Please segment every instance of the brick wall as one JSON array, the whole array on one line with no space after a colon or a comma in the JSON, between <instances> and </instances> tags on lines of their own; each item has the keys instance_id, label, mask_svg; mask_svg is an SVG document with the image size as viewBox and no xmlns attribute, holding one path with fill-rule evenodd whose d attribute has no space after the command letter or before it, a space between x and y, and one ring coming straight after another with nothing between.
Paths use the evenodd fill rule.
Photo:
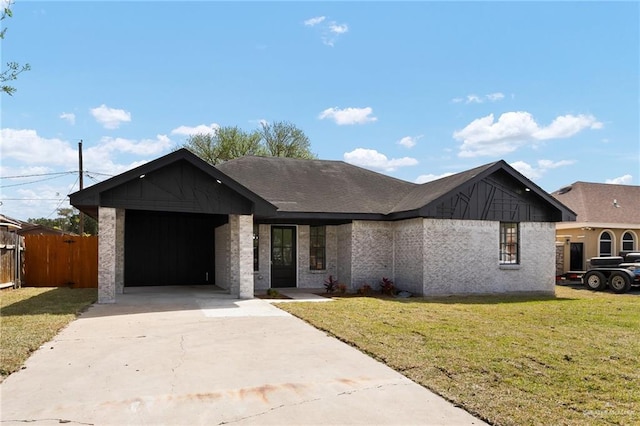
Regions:
<instances>
[{"instance_id":1,"label":"brick wall","mask_svg":"<svg viewBox=\"0 0 640 426\"><path fill-rule=\"evenodd\" d=\"M259 240L259 246L258 271L254 271L254 286L256 290L265 290L270 288L270 251L271 225L260 224L258 232Z\"/></svg>"},{"instance_id":2,"label":"brick wall","mask_svg":"<svg viewBox=\"0 0 640 426\"><path fill-rule=\"evenodd\" d=\"M394 283L397 288L401 290L408 291L415 294L421 294L423 290L422 286L423 282L423 241L424 239L423 222L421 218L416 218L393 223L394 266Z\"/></svg>"},{"instance_id":3,"label":"brick wall","mask_svg":"<svg viewBox=\"0 0 640 426\"><path fill-rule=\"evenodd\" d=\"M352 291L356 290L352 284L351 279L352 276L351 271L352 243L352 224L345 224L336 227L337 239L337 256L336 260L337 266L337 277L340 282L347 285L348 289Z\"/></svg>"},{"instance_id":4,"label":"brick wall","mask_svg":"<svg viewBox=\"0 0 640 426\"><path fill-rule=\"evenodd\" d=\"M485 221L424 219L424 295L449 294L511 292L531 291L553 293L555 281L555 228L553 223L520 223L520 265L501 266L499 262L499 222Z\"/></svg>"},{"instance_id":5,"label":"brick wall","mask_svg":"<svg viewBox=\"0 0 640 426\"><path fill-rule=\"evenodd\" d=\"M322 288L325 280L332 274L334 278L338 276L337 260L338 256L337 241L337 226L326 226L326 270L309 270L310 242L310 225L299 225L297 228L298 241L297 250L297 255L298 279L297 284L298 288Z\"/></svg>"},{"instance_id":6,"label":"brick wall","mask_svg":"<svg viewBox=\"0 0 640 426\"><path fill-rule=\"evenodd\" d=\"M359 221L352 222L351 273L351 280L352 286L356 289L366 283L370 285L373 289L379 288L379 283L382 277L393 278L393 222Z\"/></svg>"}]
</instances>

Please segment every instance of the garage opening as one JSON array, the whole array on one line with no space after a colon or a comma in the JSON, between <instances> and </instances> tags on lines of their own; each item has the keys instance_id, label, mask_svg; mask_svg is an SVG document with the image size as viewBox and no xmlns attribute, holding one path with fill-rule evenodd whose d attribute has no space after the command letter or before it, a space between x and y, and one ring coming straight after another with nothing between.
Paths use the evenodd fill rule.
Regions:
<instances>
[{"instance_id":1,"label":"garage opening","mask_svg":"<svg viewBox=\"0 0 640 426\"><path fill-rule=\"evenodd\" d=\"M223 215L127 210L125 216L125 258L124 277L125 287L140 286L198 285L208 285L215 284L215 228L228 222L228 215Z\"/></svg>"}]
</instances>

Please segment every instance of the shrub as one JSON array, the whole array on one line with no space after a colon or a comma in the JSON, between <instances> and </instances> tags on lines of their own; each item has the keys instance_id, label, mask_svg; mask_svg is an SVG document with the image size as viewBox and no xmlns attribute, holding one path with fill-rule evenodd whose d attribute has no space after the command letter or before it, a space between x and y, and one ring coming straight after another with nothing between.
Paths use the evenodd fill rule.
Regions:
<instances>
[{"instance_id":1,"label":"shrub","mask_svg":"<svg viewBox=\"0 0 640 426\"><path fill-rule=\"evenodd\" d=\"M338 280L334 279L332 275L330 275L328 279L324 281L324 286L327 294L328 293L333 293L336 291L338 284L339 286Z\"/></svg>"},{"instance_id":2,"label":"shrub","mask_svg":"<svg viewBox=\"0 0 640 426\"><path fill-rule=\"evenodd\" d=\"M381 293L387 295L394 295L396 290L393 281L387 278L383 277L380 283Z\"/></svg>"},{"instance_id":3,"label":"shrub","mask_svg":"<svg viewBox=\"0 0 640 426\"><path fill-rule=\"evenodd\" d=\"M337 285L337 289L339 293L344 295L345 294L347 290L347 286L344 284L340 283Z\"/></svg>"},{"instance_id":4,"label":"shrub","mask_svg":"<svg viewBox=\"0 0 640 426\"><path fill-rule=\"evenodd\" d=\"M358 290L358 294L365 296L367 296L371 294L372 290L371 286L366 283L365 282Z\"/></svg>"},{"instance_id":5,"label":"shrub","mask_svg":"<svg viewBox=\"0 0 640 426\"><path fill-rule=\"evenodd\" d=\"M269 288L267 291L267 295L270 297L275 297L279 296L279 292L275 289L273 288Z\"/></svg>"}]
</instances>

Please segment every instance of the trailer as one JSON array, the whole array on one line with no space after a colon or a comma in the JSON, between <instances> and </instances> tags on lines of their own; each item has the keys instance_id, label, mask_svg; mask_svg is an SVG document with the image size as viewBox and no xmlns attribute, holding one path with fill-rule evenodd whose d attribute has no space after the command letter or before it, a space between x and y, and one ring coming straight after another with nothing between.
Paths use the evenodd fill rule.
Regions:
<instances>
[{"instance_id":1,"label":"trailer","mask_svg":"<svg viewBox=\"0 0 640 426\"><path fill-rule=\"evenodd\" d=\"M622 256L594 257L589 260L589 267L582 277L582 283L588 288L595 291L602 290L608 286L614 292L619 294L628 292L632 286L640 286L640 253L634 252L630 253L626 253Z\"/></svg>"}]
</instances>

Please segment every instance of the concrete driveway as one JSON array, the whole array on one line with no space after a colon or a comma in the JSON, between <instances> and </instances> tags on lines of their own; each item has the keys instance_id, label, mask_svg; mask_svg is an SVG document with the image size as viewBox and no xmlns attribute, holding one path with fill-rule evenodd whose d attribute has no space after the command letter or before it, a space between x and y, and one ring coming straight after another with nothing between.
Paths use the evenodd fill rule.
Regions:
<instances>
[{"instance_id":1,"label":"concrete driveway","mask_svg":"<svg viewBox=\"0 0 640 426\"><path fill-rule=\"evenodd\" d=\"M207 289L183 287L139 290L127 289L128 294L120 295L116 305L94 305L50 342L42 346L26 363L26 368L10 376L0 385L2 425L50 425L62 423L85 425L124 425L317 424L479 425L484 423L380 363L262 300L257 299L240 301Z\"/></svg>"}]
</instances>

